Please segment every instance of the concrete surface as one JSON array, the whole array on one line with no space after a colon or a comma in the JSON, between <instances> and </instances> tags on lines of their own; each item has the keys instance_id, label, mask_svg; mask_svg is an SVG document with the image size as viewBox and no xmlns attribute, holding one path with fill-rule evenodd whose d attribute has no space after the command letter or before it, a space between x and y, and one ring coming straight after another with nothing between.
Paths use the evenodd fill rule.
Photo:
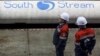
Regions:
<instances>
[{"instance_id":1,"label":"concrete surface","mask_svg":"<svg viewBox=\"0 0 100 56\"><path fill-rule=\"evenodd\" d=\"M55 49L53 44L52 43L52 38L54 30L55 29L27 29L29 30L25 29L12 29L14 30L10 29L9 30L5 29L7 30L0 30L0 56L55 56ZM65 56L74 56L74 34L77 29L73 28L75 29L70 29L69 38L67 42L67 45L65 51ZM100 43L99 45L100 41L99 42L100 38L100 28L96 28L95 31L96 29L96 38L97 42L95 48L93 52L93 55L91 56L100 56Z\"/></svg>"},{"instance_id":2,"label":"concrete surface","mask_svg":"<svg viewBox=\"0 0 100 56\"><path fill-rule=\"evenodd\" d=\"M25 31L15 30L0 30L0 56L27 56L27 41L26 32Z\"/></svg>"}]
</instances>

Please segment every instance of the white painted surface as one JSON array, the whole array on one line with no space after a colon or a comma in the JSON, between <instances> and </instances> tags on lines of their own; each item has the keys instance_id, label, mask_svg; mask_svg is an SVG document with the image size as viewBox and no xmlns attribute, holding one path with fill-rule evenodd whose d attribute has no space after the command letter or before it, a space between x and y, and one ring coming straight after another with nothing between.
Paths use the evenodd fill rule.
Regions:
<instances>
[{"instance_id":1,"label":"white painted surface","mask_svg":"<svg viewBox=\"0 0 100 56\"><path fill-rule=\"evenodd\" d=\"M85 16L87 18L100 18L100 10L99 12L100 8L100 1L59 1L61 2L57 1L51 1L55 3L55 7L51 10L47 11L49 10L41 10L37 8L37 2L40 2L38 1L14 1L10 2L12 1L7 2L6 0L6 2L2 1L0 1L0 18L7 19L11 18L9 19L21 18L19 19L23 18L30 19L31 18L33 19L38 18L38 19L42 18L40 19L45 18L51 18L49 19L59 18L59 15L63 12L68 12L71 16L71 18L74 18L78 16ZM19 7L15 8L5 8L6 5L6 7L10 5L9 4L25 5L30 5L28 6L30 7L26 8L24 6L21 8L17 8ZM91 8L87 8L86 6L86 8L82 8L80 7L82 4L86 4L84 5L88 4L93 4L93 6L91 5ZM76 8L75 4L79 4L79 7L80 8ZM63 8L59 8L62 6L66 6L64 5L67 4L66 7ZM72 4L69 9L68 7L67 9L67 6L69 6L69 4Z\"/></svg>"}]
</instances>

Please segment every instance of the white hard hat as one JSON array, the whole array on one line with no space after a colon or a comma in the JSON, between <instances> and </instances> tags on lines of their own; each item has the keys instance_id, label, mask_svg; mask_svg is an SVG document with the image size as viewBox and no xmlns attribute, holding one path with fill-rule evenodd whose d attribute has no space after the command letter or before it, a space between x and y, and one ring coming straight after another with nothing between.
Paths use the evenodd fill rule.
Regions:
<instances>
[{"instance_id":1,"label":"white hard hat","mask_svg":"<svg viewBox=\"0 0 100 56\"><path fill-rule=\"evenodd\" d=\"M77 18L76 24L79 25L86 25L87 23L87 21L85 17L81 16Z\"/></svg>"},{"instance_id":2,"label":"white hard hat","mask_svg":"<svg viewBox=\"0 0 100 56\"><path fill-rule=\"evenodd\" d=\"M64 14L63 12L60 16L60 18L64 20L69 21L69 14L64 12Z\"/></svg>"}]
</instances>

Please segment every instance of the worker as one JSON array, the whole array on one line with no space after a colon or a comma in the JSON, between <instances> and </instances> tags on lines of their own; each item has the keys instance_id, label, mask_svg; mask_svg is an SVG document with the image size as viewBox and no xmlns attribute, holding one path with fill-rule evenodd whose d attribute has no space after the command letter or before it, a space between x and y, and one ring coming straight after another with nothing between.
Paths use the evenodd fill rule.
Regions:
<instances>
[{"instance_id":1,"label":"worker","mask_svg":"<svg viewBox=\"0 0 100 56\"><path fill-rule=\"evenodd\" d=\"M92 55L92 51L94 47L96 42L95 35L95 30L92 28L88 28L86 27L87 23L87 21L85 17L81 16L77 18L76 23L76 24L79 28L79 29L75 34L75 56L91 56Z\"/></svg>"},{"instance_id":2,"label":"worker","mask_svg":"<svg viewBox=\"0 0 100 56\"><path fill-rule=\"evenodd\" d=\"M69 14L67 13L62 13L60 16L60 22L58 26L57 26L53 36L53 44L55 45L56 51L56 56L64 56L64 51L66 46L66 42L68 38L69 29L68 24L69 18Z\"/></svg>"}]
</instances>

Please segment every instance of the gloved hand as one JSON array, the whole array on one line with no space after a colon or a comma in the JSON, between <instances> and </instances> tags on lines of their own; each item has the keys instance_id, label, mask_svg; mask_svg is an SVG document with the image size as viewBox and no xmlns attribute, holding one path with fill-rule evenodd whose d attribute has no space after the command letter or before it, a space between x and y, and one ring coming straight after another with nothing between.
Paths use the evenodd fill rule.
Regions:
<instances>
[{"instance_id":1,"label":"gloved hand","mask_svg":"<svg viewBox=\"0 0 100 56\"><path fill-rule=\"evenodd\" d=\"M89 50L87 51L89 55L92 55L92 51Z\"/></svg>"},{"instance_id":2,"label":"gloved hand","mask_svg":"<svg viewBox=\"0 0 100 56\"><path fill-rule=\"evenodd\" d=\"M89 54L92 55L92 53L93 52L89 51Z\"/></svg>"}]
</instances>

